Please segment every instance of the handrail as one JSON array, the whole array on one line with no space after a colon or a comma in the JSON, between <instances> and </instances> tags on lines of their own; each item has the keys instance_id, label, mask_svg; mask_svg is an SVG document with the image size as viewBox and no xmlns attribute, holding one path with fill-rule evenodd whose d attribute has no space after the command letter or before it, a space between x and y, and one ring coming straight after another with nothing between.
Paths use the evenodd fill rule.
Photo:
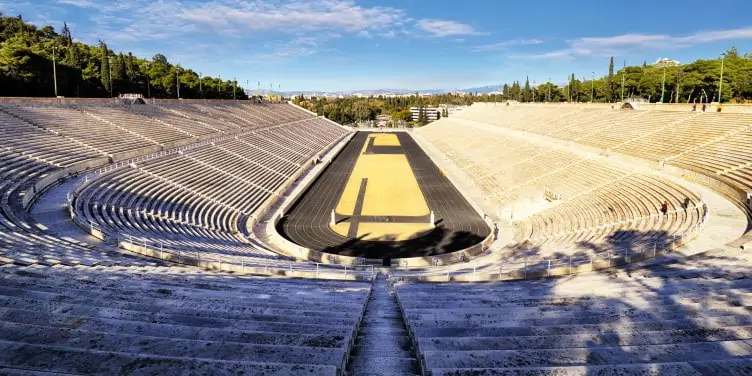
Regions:
<instances>
[{"instance_id":1,"label":"handrail","mask_svg":"<svg viewBox=\"0 0 752 376\"><path fill-rule=\"evenodd\" d=\"M92 221L83 221L75 212L74 201L69 201L68 205L72 220L80 227L87 230L91 235L109 243L114 243L120 248L146 256L181 264L190 265L223 272L231 272L245 274L290 275L302 275L309 278L328 278L359 279L371 280L375 278L376 272L373 265L348 265L343 266L320 263L296 262L292 260L277 260L278 264L287 261L287 266L273 265L267 259L263 264L249 257L240 257L239 263L233 258L224 258L220 255L214 254L204 254L200 252L184 250L167 246L162 242L156 241L126 233L105 230L98 224Z\"/></svg>"},{"instance_id":2,"label":"handrail","mask_svg":"<svg viewBox=\"0 0 752 376\"><path fill-rule=\"evenodd\" d=\"M668 242L655 242L644 245L636 249L629 247L598 252L588 256L583 255L562 257L548 258L539 257L533 258L502 259L495 263L479 266L472 266L472 275L469 265L466 270L453 271L449 268L432 263L432 266L411 269L395 270L395 274L404 280L451 281L507 280L520 279L543 278L580 273L609 268L634 262L642 261L666 254L696 238L707 226L709 215L707 205L704 201L701 206L697 206L692 210L701 209L702 213L700 221L687 233L671 237ZM446 269L445 273L440 269Z\"/></svg>"}]
</instances>

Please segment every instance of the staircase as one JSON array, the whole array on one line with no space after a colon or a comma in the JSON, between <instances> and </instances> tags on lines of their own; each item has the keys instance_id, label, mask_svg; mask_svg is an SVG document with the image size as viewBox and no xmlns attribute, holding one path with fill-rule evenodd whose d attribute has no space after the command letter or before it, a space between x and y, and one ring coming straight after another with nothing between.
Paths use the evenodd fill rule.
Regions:
<instances>
[{"instance_id":1,"label":"staircase","mask_svg":"<svg viewBox=\"0 0 752 376\"><path fill-rule=\"evenodd\" d=\"M356 339L351 358L348 363L346 375L351 376L395 376L420 375L418 362L414 355L405 324L393 292L388 285L384 274L378 273Z\"/></svg>"}]
</instances>

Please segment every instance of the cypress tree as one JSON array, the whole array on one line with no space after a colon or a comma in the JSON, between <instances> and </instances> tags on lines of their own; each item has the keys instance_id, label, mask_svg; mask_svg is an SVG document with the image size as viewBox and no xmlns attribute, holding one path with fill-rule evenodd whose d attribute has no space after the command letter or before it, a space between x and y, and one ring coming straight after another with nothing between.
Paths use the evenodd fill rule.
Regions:
<instances>
[{"instance_id":1,"label":"cypress tree","mask_svg":"<svg viewBox=\"0 0 752 376\"><path fill-rule=\"evenodd\" d=\"M112 64L111 68L112 74L111 78L113 86L114 93L120 93L124 91L126 85L123 85L125 77L125 59L122 53L116 57L112 59Z\"/></svg>"},{"instance_id":2,"label":"cypress tree","mask_svg":"<svg viewBox=\"0 0 752 376\"><path fill-rule=\"evenodd\" d=\"M109 60L108 56L109 54L107 46L104 42L100 41L100 48L101 56L100 54L102 60L101 65L100 75L102 84L106 92L110 93L111 85L110 69Z\"/></svg>"},{"instance_id":3,"label":"cypress tree","mask_svg":"<svg viewBox=\"0 0 752 376\"><path fill-rule=\"evenodd\" d=\"M532 98L531 91L531 89L529 81L529 77L526 77L525 86L524 85L523 96L523 101L528 102L530 102Z\"/></svg>"}]
</instances>

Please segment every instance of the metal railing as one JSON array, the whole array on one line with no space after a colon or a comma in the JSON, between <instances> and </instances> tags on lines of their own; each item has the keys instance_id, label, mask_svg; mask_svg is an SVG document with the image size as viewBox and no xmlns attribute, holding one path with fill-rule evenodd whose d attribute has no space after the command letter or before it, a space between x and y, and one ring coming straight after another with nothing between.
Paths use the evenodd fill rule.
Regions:
<instances>
[{"instance_id":1,"label":"metal railing","mask_svg":"<svg viewBox=\"0 0 752 376\"><path fill-rule=\"evenodd\" d=\"M444 267L439 265L427 267L409 269L405 267L392 272L394 277L403 280L450 281L510 280L523 279L535 279L566 275L605 269L650 259L669 253L674 249L686 244L698 236L706 228L709 215L707 209L707 204L702 203L703 214L700 221L687 233L667 238L668 241L647 243L636 246L613 249L588 255L576 255L565 257L544 258L540 257L530 257L501 259L496 262L483 265L469 265L458 270L457 264Z\"/></svg>"},{"instance_id":2,"label":"metal railing","mask_svg":"<svg viewBox=\"0 0 752 376\"><path fill-rule=\"evenodd\" d=\"M98 224L92 221L85 222L78 216L73 213L75 209L69 202L69 209L74 222L80 227L86 229L89 234L109 244L114 244L123 249L145 256L180 264L194 266L215 271L248 274L282 275L289 276L302 276L310 278L334 278L372 280L375 276L376 272L373 265L334 265L319 263L295 261L291 259L285 260L264 259L256 257L223 257L222 255L185 250L173 247L165 243L129 234L105 230Z\"/></svg>"}]
</instances>

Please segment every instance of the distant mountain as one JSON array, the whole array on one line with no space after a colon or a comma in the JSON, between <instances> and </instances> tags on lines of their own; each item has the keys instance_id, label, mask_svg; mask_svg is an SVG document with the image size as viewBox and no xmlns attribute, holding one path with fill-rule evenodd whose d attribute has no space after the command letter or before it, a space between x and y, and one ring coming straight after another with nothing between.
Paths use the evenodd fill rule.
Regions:
<instances>
[{"instance_id":1,"label":"distant mountain","mask_svg":"<svg viewBox=\"0 0 752 376\"><path fill-rule=\"evenodd\" d=\"M462 92L471 93L482 93L501 92L503 89L503 85L489 85L491 86L487 86L471 88L461 90Z\"/></svg>"},{"instance_id":2,"label":"distant mountain","mask_svg":"<svg viewBox=\"0 0 752 376\"><path fill-rule=\"evenodd\" d=\"M504 85L490 85L488 86L478 87L463 89L425 89L421 90L401 89L372 89L326 92L328 91L288 91L282 92L266 90L263 89L258 91L254 90L247 90L246 93L250 95L255 95L258 93L265 95L270 93L277 94L287 97L302 95L309 96L375 96L393 94L401 95L418 93L423 94L444 94L454 92L477 93L488 93L501 91Z\"/></svg>"}]
</instances>

